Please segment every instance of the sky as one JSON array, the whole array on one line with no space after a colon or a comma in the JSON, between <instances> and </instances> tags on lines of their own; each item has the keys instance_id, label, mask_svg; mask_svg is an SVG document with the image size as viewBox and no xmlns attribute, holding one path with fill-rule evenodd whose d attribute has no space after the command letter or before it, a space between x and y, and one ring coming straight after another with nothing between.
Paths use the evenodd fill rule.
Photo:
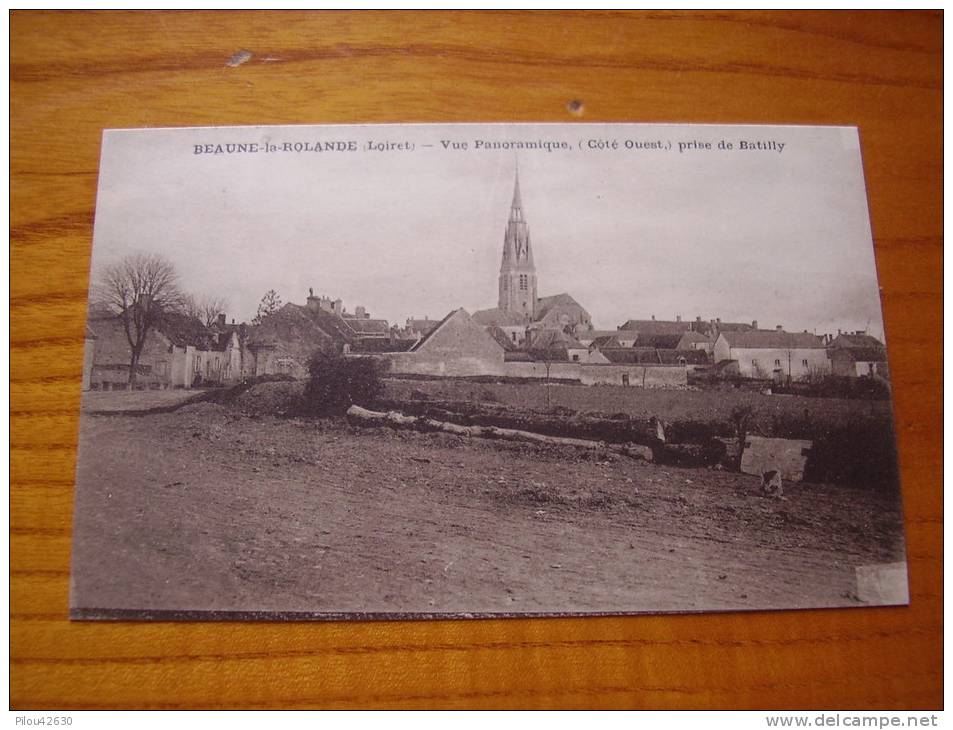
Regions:
<instances>
[{"instance_id":1,"label":"sky","mask_svg":"<svg viewBox=\"0 0 953 730\"><path fill-rule=\"evenodd\" d=\"M614 329L629 318L758 320L760 327L828 333L866 329L882 340L883 327L859 144L854 128L651 125L555 124L547 125L408 125L255 127L112 130L104 132L91 275L132 252L161 253L175 264L185 291L227 299L229 320L251 320L265 291L274 288L285 302L305 303L309 288L397 324L409 317L438 319L459 306L471 311L496 306L500 257L518 163L524 212L530 228L540 296L568 292L589 311L597 328ZM493 143L550 142L551 149L494 148ZM252 152L224 147L239 144L259 146Z\"/></svg>"}]
</instances>

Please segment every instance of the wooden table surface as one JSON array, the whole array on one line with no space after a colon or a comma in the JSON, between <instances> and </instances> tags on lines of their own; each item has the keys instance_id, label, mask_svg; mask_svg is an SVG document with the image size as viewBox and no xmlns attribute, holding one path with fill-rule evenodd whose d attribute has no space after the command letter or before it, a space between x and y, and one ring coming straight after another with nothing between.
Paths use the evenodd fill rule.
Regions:
<instances>
[{"instance_id":1,"label":"wooden table surface","mask_svg":"<svg viewBox=\"0 0 953 730\"><path fill-rule=\"evenodd\" d=\"M942 703L941 269L942 265L942 15L938 13L316 13L260 12L118 13L14 12L11 17L11 474L11 702L14 708L285 707L938 708ZM113 127L424 121L618 121L859 125L861 133L896 400L912 599L910 607L622 618L297 624L183 623L71 624L67 619L71 522L85 310L101 129ZM254 54L237 68L225 64L240 49ZM575 115L566 106L574 99L583 103Z\"/></svg>"}]
</instances>

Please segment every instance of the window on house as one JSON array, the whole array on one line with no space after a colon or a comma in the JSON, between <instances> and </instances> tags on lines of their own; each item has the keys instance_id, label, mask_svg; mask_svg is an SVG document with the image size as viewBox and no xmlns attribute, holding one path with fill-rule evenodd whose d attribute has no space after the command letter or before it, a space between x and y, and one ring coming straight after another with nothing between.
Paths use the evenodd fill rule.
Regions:
<instances>
[{"instance_id":1,"label":"window on house","mask_svg":"<svg viewBox=\"0 0 953 730\"><path fill-rule=\"evenodd\" d=\"M524 291L528 289L528 276L524 274L520 274L519 283L520 290Z\"/></svg>"},{"instance_id":2,"label":"window on house","mask_svg":"<svg viewBox=\"0 0 953 730\"><path fill-rule=\"evenodd\" d=\"M758 365L758 360L756 359L752 359L751 362L751 366L753 367L757 367Z\"/></svg>"},{"instance_id":3,"label":"window on house","mask_svg":"<svg viewBox=\"0 0 953 730\"><path fill-rule=\"evenodd\" d=\"M517 334L518 333L515 332L511 333L512 337L512 341L515 343L517 340Z\"/></svg>"},{"instance_id":4,"label":"window on house","mask_svg":"<svg viewBox=\"0 0 953 730\"><path fill-rule=\"evenodd\" d=\"M808 368L809 364L807 359L803 359L802 361L802 365L804 368Z\"/></svg>"},{"instance_id":5,"label":"window on house","mask_svg":"<svg viewBox=\"0 0 953 730\"><path fill-rule=\"evenodd\" d=\"M629 376L627 373L623 373L622 376L622 385L627 386L629 385Z\"/></svg>"},{"instance_id":6,"label":"window on house","mask_svg":"<svg viewBox=\"0 0 953 730\"><path fill-rule=\"evenodd\" d=\"M572 356L572 360L576 362L578 362L580 356L577 354L573 354Z\"/></svg>"},{"instance_id":7,"label":"window on house","mask_svg":"<svg viewBox=\"0 0 953 730\"><path fill-rule=\"evenodd\" d=\"M780 367L781 366L781 362L780 359L776 359L774 362L774 363L776 367Z\"/></svg>"}]
</instances>

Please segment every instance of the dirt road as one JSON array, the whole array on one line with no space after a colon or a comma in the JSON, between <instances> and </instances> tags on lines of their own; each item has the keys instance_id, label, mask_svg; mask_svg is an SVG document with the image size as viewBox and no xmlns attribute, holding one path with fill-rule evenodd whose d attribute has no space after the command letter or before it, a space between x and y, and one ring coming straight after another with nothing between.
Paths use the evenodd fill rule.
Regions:
<instances>
[{"instance_id":1,"label":"dirt road","mask_svg":"<svg viewBox=\"0 0 953 730\"><path fill-rule=\"evenodd\" d=\"M344 421L322 422L249 415L206 402L166 414L145 416L84 416L80 447L74 551L74 606L92 611L106 607L122 609L403 613L490 613L683 611L855 605L854 566L904 559L899 509L891 499L868 490L808 484L788 485L784 502L760 497L757 478L731 473L663 467L622 458L609 461L548 452L533 446L464 441L447 435L351 429Z\"/></svg>"}]
</instances>

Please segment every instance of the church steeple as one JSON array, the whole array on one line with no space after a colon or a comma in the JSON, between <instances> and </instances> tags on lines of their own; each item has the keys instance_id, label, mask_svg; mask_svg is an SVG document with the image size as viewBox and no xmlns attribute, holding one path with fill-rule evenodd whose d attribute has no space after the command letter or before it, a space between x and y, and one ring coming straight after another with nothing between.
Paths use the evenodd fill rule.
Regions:
<instances>
[{"instance_id":1,"label":"church steeple","mask_svg":"<svg viewBox=\"0 0 953 730\"><path fill-rule=\"evenodd\" d=\"M534 320L537 296L536 273L533 258L530 236L522 204L518 166L515 174L514 189L510 212L504 237L504 245L499 280L499 309L511 313L516 314L530 321Z\"/></svg>"}]
</instances>

